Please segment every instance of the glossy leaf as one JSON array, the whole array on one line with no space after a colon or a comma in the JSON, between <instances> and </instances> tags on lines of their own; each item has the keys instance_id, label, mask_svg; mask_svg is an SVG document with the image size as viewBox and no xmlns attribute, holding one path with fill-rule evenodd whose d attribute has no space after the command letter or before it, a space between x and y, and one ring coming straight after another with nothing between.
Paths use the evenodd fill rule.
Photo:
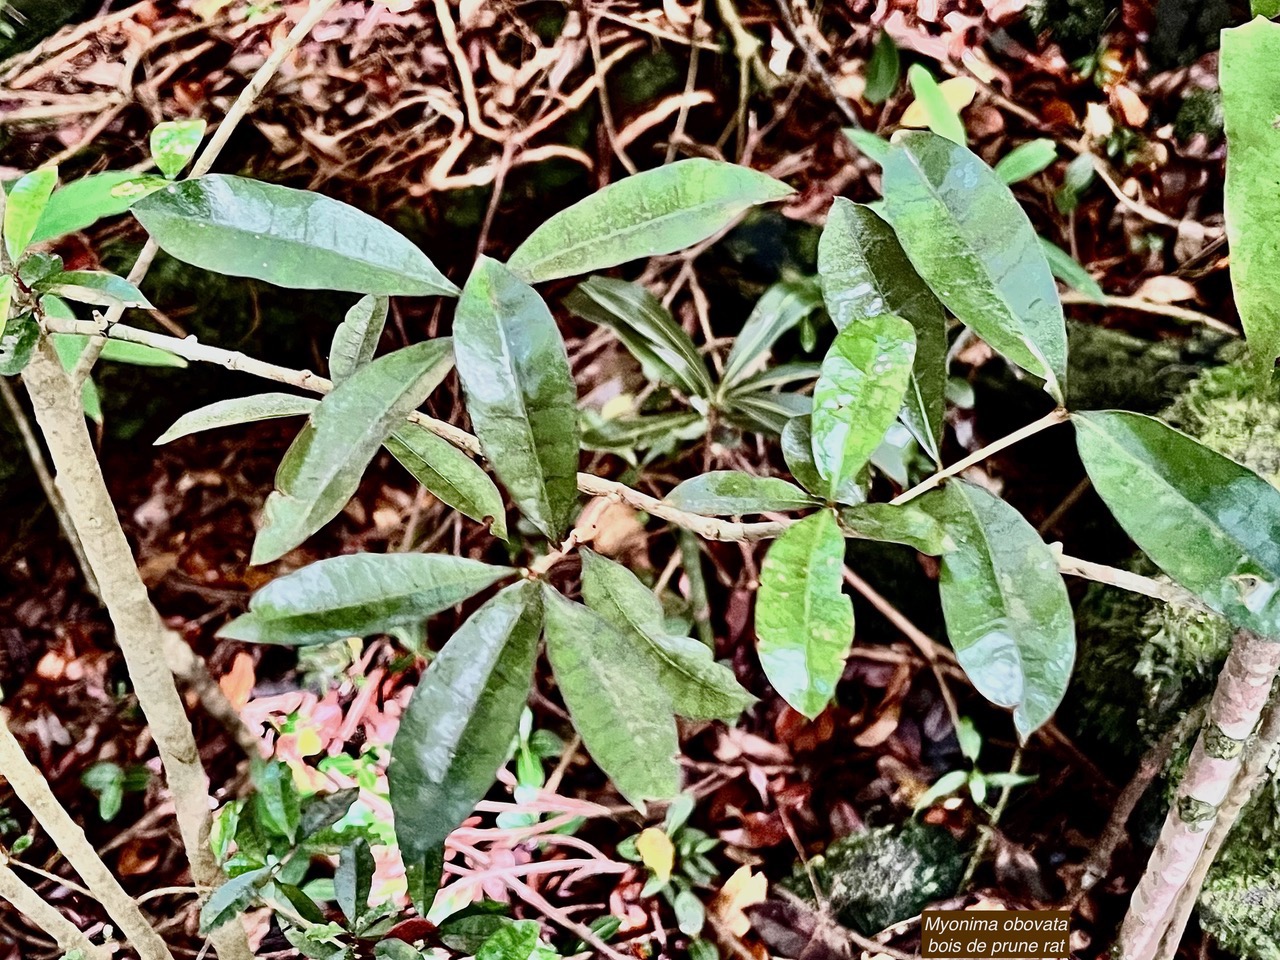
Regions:
<instances>
[{"instance_id":1,"label":"glossy leaf","mask_svg":"<svg viewBox=\"0 0 1280 960\"><path fill-rule=\"evenodd\" d=\"M792 708L812 719L817 717L832 700L853 640L854 622L852 602L841 590L845 541L831 512L824 510L789 527L769 549L762 566L755 618L759 657L766 676L775 689Z\"/></svg>"},{"instance_id":2,"label":"glossy leaf","mask_svg":"<svg viewBox=\"0 0 1280 960\"><path fill-rule=\"evenodd\" d=\"M913 501L899 505L884 503L866 503L854 505L841 510L839 514L840 525L845 535L871 540L904 544L928 555L939 556L956 549L956 543L937 519Z\"/></svg>"},{"instance_id":3,"label":"glossy leaf","mask_svg":"<svg viewBox=\"0 0 1280 960\"><path fill-rule=\"evenodd\" d=\"M690 337L676 322L660 300L639 284L606 277L592 277L577 286L564 301L565 306L576 315L611 329L641 365L648 380L673 386L690 396L711 397L713 386L707 368Z\"/></svg>"},{"instance_id":4,"label":"glossy leaf","mask_svg":"<svg viewBox=\"0 0 1280 960\"><path fill-rule=\"evenodd\" d=\"M74 370L87 342L84 338L52 337L51 341L61 364L68 373ZM96 423L102 424L104 420L100 396L92 379L86 379L81 392L82 407L86 415ZM47 315L67 319L76 319L67 304L56 297L46 296L41 299Z\"/></svg>"},{"instance_id":5,"label":"glossy leaf","mask_svg":"<svg viewBox=\"0 0 1280 960\"><path fill-rule=\"evenodd\" d=\"M874 48L866 70L865 87L863 96L869 103L880 104L895 92L899 79L900 69L900 58L898 48L887 31L881 31Z\"/></svg>"},{"instance_id":6,"label":"glossy leaf","mask_svg":"<svg viewBox=\"0 0 1280 960\"><path fill-rule=\"evenodd\" d=\"M59 272L47 278L38 285L37 289L78 302L109 307L118 304L131 308L151 308L151 304L135 285L126 279L107 272L81 270Z\"/></svg>"},{"instance_id":7,"label":"glossy leaf","mask_svg":"<svg viewBox=\"0 0 1280 960\"><path fill-rule=\"evenodd\" d=\"M899 138L883 165L885 212L912 264L947 308L1008 359L1046 380L1046 389L1060 400L1065 381L1067 349L1064 318L1051 272L1030 221L1007 188L981 160L965 148L928 133L909 133Z\"/></svg>"},{"instance_id":8,"label":"glossy leaf","mask_svg":"<svg viewBox=\"0 0 1280 960\"><path fill-rule=\"evenodd\" d=\"M606 773L626 800L641 811L646 800L669 800L679 792L679 770L676 760L679 747L671 699L654 681L651 654L596 613L544 586L545 631L548 655L556 681L575 726L593 760Z\"/></svg>"},{"instance_id":9,"label":"glossy leaf","mask_svg":"<svg viewBox=\"0 0 1280 960\"><path fill-rule=\"evenodd\" d=\"M184 262L230 276L257 278L286 288L343 290L364 294L399 295L457 295L457 289L414 244L381 221L353 207L319 194L229 175L214 174L172 184L134 204L131 211L165 252Z\"/></svg>"},{"instance_id":10,"label":"glossy leaf","mask_svg":"<svg viewBox=\"0 0 1280 960\"><path fill-rule=\"evenodd\" d=\"M679 509L706 516L738 516L768 512L802 510L815 505L815 500L795 485L781 478L756 476L734 469L708 472L682 482L665 496L666 502Z\"/></svg>"},{"instance_id":11,"label":"glossy leaf","mask_svg":"<svg viewBox=\"0 0 1280 960\"><path fill-rule=\"evenodd\" d=\"M1234 622L1271 639L1280 638L1280 493L1254 472L1151 417L1117 410L1074 414L1078 447L1092 484L1126 532L1164 572Z\"/></svg>"},{"instance_id":12,"label":"glossy leaf","mask_svg":"<svg viewBox=\"0 0 1280 960\"><path fill-rule=\"evenodd\" d=\"M13 297L14 277L7 273L0 276L0 334L4 333L6 329Z\"/></svg>"},{"instance_id":13,"label":"glossy leaf","mask_svg":"<svg viewBox=\"0 0 1280 960\"><path fill-rule=\"evenodd\" d=\"M206 122L202 119L188 119L162 122L152 129L149 140L150 152L158 167L166 178L173 179L187 165L198 150L206 128Z\"/></svg>"},{"instance_id":14,"label":"glossy leaf","mask_svg":"<svg viewBox=\"0 0 1280 960\"><path fill-rule=\"evenodd\" d=\"M584 449L612 453L634 465L638 464L637 452L666 450L675 451L682 442L699 439L706 433L706 421L702 415L692 411L673 412L647 415L625 416L607 419L589 410L583 410L581 443Z\"/></svg>"},{"instance_id":15,"label":"glossy leaf","mask_svg":"<svg viewBox=\"0 0 1280 960\"><path fill-rule=\"evenodd\" d=\"M389 310L389 300L385 297L365 296L349 309L344 319L335 332L330 350L329 363L331 379L337 384L347 378L358 369L372 361L382 333Z\"/></svg>"},{"instance_id":16,"label":"glossy leaf","mask_svg":"<svg viewBox=\"0 0 1280 960\"><path fill-rule=\"evenodd\" d=\"M29 361L40 338L40 327L34 316L28 312L11 318L0 327L0 376L15 376L21 373ZM0 305L7 314L8 299L0 292ZM12 279L7 276L0 280L0 285Z\"/></svg>"},{"instance_id":17,"label":"glossy leaf","mask_svg":"<svg viewBox=\"0 0 1280 960\"><path fill-rule=\"evenodd\" d=\"M236 918L254 901L261 886L268 881L274 868L263 867L240 874L223 884L211 893L201 908L199 927L201 935L206 935Z\"/></svg>"},{"instance_id":18,"label":"glossy leaf","mask_svg":"<svg viewBox=\"0 0 1280 960\"><path fill-rule=\"evenodd\" d=\"M915 350L914 330L908 322L891 314L880 314L851 323L838 334L822 364L822 373L815 385L811 426L814 462L826 485L827 498L832 499L863 470L901 409L910 380Z\"/></svg>"},{"instance_id":19,"label":"glossy leaf","mask_svg":"<svg viewBox=\"0 0 1280 960\"><path fill-rule=\"evenodd\" d=\"M811 278L793 281L780 281L769 287L757 302L733 343L722 376L722 391L727 392L735 389L767 365L773 345L780 337L810 316L822 306L822 296Z\"/></svg>"},{"instance_id":20,"label":"glossy leaf","mask_svg":"<svg viewBox=\"0 0 1280 960\"><path fill-rule=\"evenodd\" d=\"M540 942L539 934L540 928L536 921L522 920L504 923L482 944L476 953L474 960L535 960Z\"/></svg>"},{"instance_id":21,"label":"glossy leaf","mask_svg":"<svg viewBox=\"0 0 1280 960\"><path fill-rule=\"evenodd\" d=\"M943 610L949 636L958 660L976 689L991 702L1013 709L1015 726L1022 741L1051 718L1065 693L1073 665L1076 644L1073 613L1055 555L1015 509L980 487L954 480L942 490L922 497L918 506L933 513L957 546L942 556L940 587Z\"/></svg>"},{"instance_id":22,"label":"glossy leaf","mask_svg":"<svg viewBox=\"0 0 1280 960\"><path fill-rule=\"evenodd\" d=\"M320 401L311 397L280 393L264 393L214 402L183 415L154 441L154 445L162 445L191 434L207 430L277 418L312 414Z\"/></svg>"},{"instance_id":23,"label":"glossy leaf","mask_svg":"<svg viewBox=\"0 0 1280 960\"><path fill-rule=\"evenodd\" d=\"M106 171L76 180L55 191L41 214L32 239L33 243L43 242L86 229L101 219L122 214L143 197L168 185L165 179L151 175L141 175L128 171Z\"/></svg>"},{"instance_id":24,"label":"glossy leaf","mask_svg":"<svg viewBox=\"0 0 1280 960\"><path fill-rule=\"evenodd\" d=\"M420 425L408 423L394 431L386 441L386 448L432 495L464 515L478 522L489 522L492 533L503 540L507 539L505 509L501 494L484 470L468 455Z\"/></svg>"},{"instance_id":25,"label":"glossy leaf","mask_svg":"<svg viewBox=\"0 0 1280 960\"><path fill-rule=\"evenodd\" d=\"M1056 160L1057 149L1053 139L1039 138L1019 145L999 160L994 167L995 174L1005 183L1010 185L1027 179L1044 170Z\"/></svg>"},{"instance_id":26,"label":"glossy leaf","mask_svg":"<svg viewBox=\"0 0 1280 960\"><path fill-rule=\"evenodd\" d=\"M769 367L745 379L729 393L729 396L770 391L776 388L801 383L808 384L816 380L821 371L821 364L812 362L795 362Z\"/></svg>"},{"instance_id":27,"label":"glossy leaf","mask_svg":"<svg viewBox=\"0 0 1280 960\"><path fill-rule=\"evenodd\" d=\"M972 101L976 88L972 80L966 77L956 77L939 84L925 66L914 64L907 71L908 81L915 98L900 121L904 127L927 127L939 136L961 145L966 142L966 135L960 111Z\"/></svg>"},{"instance_id":28,"label":"glossy leaf","mask_svg":"<svg viewBox=\"0 0 1280 960\"><path fill-rule=\"evenodd\" d=\"M1053 276L1070 287L1099 303L1104 303L1106 299L1105 293L1098 282L1067 252L1044 238L1040 238L1041 245Z\"/></svg>"},{"instance_id":29,"label":"glossy leaf","mask_svg":"<svg viewBox=\"0 0 1280 960\"><path fill-rule=\"evenodd\" d=\"M539 586L526 580L506 588L481 607L450 638L418 684L392 744L388 780L397 836L406 865L411 897L424 916L435 890L427 889L431 863L447 836L470 815L491 787L499 769L508 758L531 687L542 618Z\"/></svg>"},{"instance_id":30,"label":"glossy leaf","mask_svg":"<svg viewBox=\"0 0 1280 960\"><path fill-rule=\"evenodd\" d=\"M548 308L537 293L499 262L482 257L475 267L462 294L454 321L458 371L476 434L493 469L525 516L546 536L557 541L566 530L577 502L576 476L579 450L579 435L576 393L564 343Z\"/></svg>"},{"instance_id":31,"label":"glossy leaf","mask_svg":"<svg viewBox=\"0 0 1280 960\"><path fill-rule=\"evenodd\" d=\"M870 208L836 197L818 243L818 272L826 308L837 328L842 330L861 319L890 313L907 320L915 331L916 353L902 418L930 457L938 464L944 423L948 349L945 313L940 303L914 269L892 228Z\"/></svg>"},{"instance_id":32,"label":"glossy leaf","mask_svg":"<svg viewBox=\"0 0 1280 960\"><path fill-rule=\"evenodd\" d=\"M5 247L10 261L16 263L32 241L40 217L49 200L57 181L58 171L55 166L33 171L24 175L9 189L3 215L3 235Z\"/></svg>"},{"instance_id":33,"label":"glossy leaf","mask_svg":"<svg viewBox=\"0 0 1280 960\"><path fill-rule=\"evenodd\" d=\"M140 366L181 369L188 367L188 361L184 358L160 349L141 344L123 340L109 339L104 345L100 356L101 360ZM54 340L64 339L75 344L78 353L88 345L89 337L77 334L51 334Z\"/></svg>"},{"instance_id":34,"label":"glossy leaf","mask_svg":"<svg viewBox=\"0 0 1280 960\"><path fill-rule=\"evenodd\" d=\"M748 429L779 435L790 420L796 417L809 415L812 410L812 398L807 395L789 392L758 391L752 393L736 392L727 397L724 411L730 419L741 424Z\"/></svg>"},{"instance_id":35,"label":"glossy leaf","mask_svg":"<svg viewBox=\"0 0 1280 960\"><path fill-rule=\"evenodd\" d=\"M269 495L263 509L264 522L255 540L250 563L259 564L274 561L304 541L340 512L355 491L367 465L389 434L417 407L447 374L452 361L450 340L444 338L412 345L384 356L361 369L325 396L282 459L276 475L276 489Z\"/></svg>"},{"instance_id":36,"label":"glossy leaf","mask_svg":"<svg viewBox=\"0 0 1280 960\"><path fill-rule=\"evenodd\" d=\"M443 554L382 554L360 553L323 559L272 581L253 595L248 612L220 628L219 637L250 642L290 645L310 645L385 632L397 627L421 623L434 614L454 606L515 572L510 569Z\"/></svg>"},{"instance_id":37,"label":"glossy leaf","mask_svg":"<svg viewBox=\"0 0 1280 960\"><path fill-rule=\"evenodd\" d=\"M800 416L788 421L780 436L780 444L788 470L805 490L825 496L825 484L818 472L813 457L811 427L811 416ZM851 487L840 492L846 495L856 488Z\"/></svg>"},{"instance_id":38,"label":"glossy leaf","mask_svg":"<svg viewBox=\"0 0 1280 960\"><path fill-rule=\"evenodd\" d=\"M372 852L365 837L357 837L342 849L334 876L335 899L350 924L355 924L368 910L375 864Z\"/></svg>"},{"instance_id":39,"label":"glossy leaf","mask_svg":"<svg viewBox=\"0 0 1280 960\"><path fill-rule=\"evenodd\" d=\"M308 799L305 806L302 810L297 834L299 842L303 841L333 826L344 817L359 798L360 789L357 785L329 793L317 794Z\"/></svg>"},{"instance_id":40,"label":"glossy leaf","mask_svg":"<svg viewBox=\"0 0 1280 960\"><path fill-rule=\"evenodd\" d=\"M856 148L875 163L882 165L891 148L890 142L869 130L851 127L842 129L845 136Z\"/></svg>"},{"instance_id":41,"label":"glossy leaf","mask_svg":"<svg viewBox=\"0 0 1280 960\"><path fill-rule=\"evenodd\" d=\"M508 264L514 273L531 283L598 271L640 258L676 252L711 237L753 206L782 199L793 192L790 187L764 174L737 165L694 157L650 170L617 181L555 215L538 227L513 254Z\"/></svg>"},{"instance_id":42,"label":"glossy leaf","mask_svg":"<svg viewBox=\"0 0 1280 960\"><path fill-rule=\"evenodd\" d=\"M731 670L715 662L709 647L694 639L673 634L667 629L665 613L658 598L627 568L585 548L580 551L583 562L583 592L587 605L628 639L636 652L648 651L651 663L645 667L645 675L656 680L669 697L676 714L694 719L722 719L732 724L756 699L738 684Z\"/></svg>"},{"instance_id":43,"label":"glossy leaf","mask_svg":"<svg viewBox=\"0 0 1280 960\"><path fill-rule=\"evenodd\" d=\"M1280 234L1280 194L1276 189L1275 172L1280 166L1280 139L1274 122L1280 113L1280 88L1268 80L1280 58L1280 25L1258 17L1248 24L1222 31L1220 61L1222 111L1227 143L1227 157L1224 201L1227 239L1231 252L1231 279L1234 296L1252 356L1260 370L1269 375L1280 352L1280 302L1274 294L1274 280L1280 270L1280 251L1274 239Z\"/></svg>"}]
</instances>

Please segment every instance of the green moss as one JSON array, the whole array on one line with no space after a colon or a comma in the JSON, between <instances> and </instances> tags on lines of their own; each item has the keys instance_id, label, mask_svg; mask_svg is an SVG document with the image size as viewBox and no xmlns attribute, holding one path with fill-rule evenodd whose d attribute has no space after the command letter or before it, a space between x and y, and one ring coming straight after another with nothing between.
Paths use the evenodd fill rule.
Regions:
<instances>
[{"instance_id":1,"label":"green moss","mask_svg":"<svg viewBox=\"0 0 1280 960\"><path fill-rule=\"evenodd\" d=\"M1177 138L1183 141L1189 140L1197 134L1202 134L1212 141L1219 139L1223 132L1223 120L1220 94L1215 90L1196 89L1187 95L1180 106L1174 121L1174 131Z\"/></svg>"},{"instance_id":2,"label":"green moss","mask_svg":"<svg viewBox=\"0 0 1280 960\"><path fill-rule=\"evenodd\" d=\"M873 829L834 841L823 854L809 862L815 877L837 919L869 936L918 913L928 904L955 894L967 861L967 849L945 829L912 820L904 824ZM811 896L806 875L799 871L786 885L801 895Z\"/></svg>"},{"instance_id":3,"label":"green moss","mask_svg":"<svg viewBox=\"0 0 1280 960\"><path fill-rule=\"evenodd\" d=\"M1060 45L1068 57L1077 57L1090 52L1098 46L1109 16L1118 5L1107 0L1036 0L1025 10L1028 21L1035 33L1048 32L1051 38Z\"/></svg>"}]
</instances>

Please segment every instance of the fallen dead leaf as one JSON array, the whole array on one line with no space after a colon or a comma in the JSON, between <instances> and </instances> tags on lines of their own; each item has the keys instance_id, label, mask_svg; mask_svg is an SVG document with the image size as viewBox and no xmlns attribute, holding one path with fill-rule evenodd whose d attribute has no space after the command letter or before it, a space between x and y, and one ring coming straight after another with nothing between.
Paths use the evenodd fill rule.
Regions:
<instances>
[{"instance_id":1,"label":"fallen dead leaf","mask_svg":"<svg viewBox=\"0 0 1280 960\"><path fill-rule=\"evenodd\" d=\"M762 903L766 899L768 882L764 874L754 874L749 866L743 866L733 873L710 904L710 908L729 932L738 937L744 936L751 928L751 923L745 912L749 907Z\"/></svg>"}]
</instances>

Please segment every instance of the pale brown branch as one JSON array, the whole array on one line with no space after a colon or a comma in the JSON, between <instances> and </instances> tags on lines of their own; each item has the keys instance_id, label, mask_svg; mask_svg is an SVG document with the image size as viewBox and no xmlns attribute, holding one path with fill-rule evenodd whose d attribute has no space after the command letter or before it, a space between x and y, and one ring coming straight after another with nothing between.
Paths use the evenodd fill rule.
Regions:
<instances>
[{"instance_id":1,"label":"pale brown branch","mask_svg":"<svg viewBox=\"0 0 1280 960\"><path fill-rule=\"evenodd\" d=\"M87 886L93 895L105 908L143 960L173 960L173 956L159 935L146 919L135 902L122 887L86 838L83 829L75 823L55 796L43 775L29 760L10 730L7 711L0 707L0 771L21 802L25 805Z\"/></svg>"}]
</instances>

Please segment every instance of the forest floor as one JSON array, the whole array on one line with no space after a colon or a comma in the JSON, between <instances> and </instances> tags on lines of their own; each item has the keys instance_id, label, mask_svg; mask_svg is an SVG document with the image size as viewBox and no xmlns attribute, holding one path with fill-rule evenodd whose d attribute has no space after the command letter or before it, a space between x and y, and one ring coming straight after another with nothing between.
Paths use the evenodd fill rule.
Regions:
<instances>
[{"instance_id":1,"label":"forest floor","mask_svg":"<svg viewBox=\"0 0 1280 960\"><path fill-rule=\"evenodd\" d=\"M1046 32L1018 0L824 3L817 23L805 3L740 2L736 35L720 18L733 3L420 3L341 3L291 59L227 149L222 168L320 190L392 218L453 277L480 251L503 257L546 215L596 187L671 156L718 156L763 169L799 188L779 214L757 217L696 259L666 258L647 277L689 329L731 338L752 303L772 281L813 273L814 234L834 196L877 198L879 168L852 145L843 128L895 129L912 97L905 83L878 106L864 99L867 60L883 30L911 63L977 80L963 115L972 148L991 163L1031 139L1052 139L1059 159L1014 189L1044 237L1076 256L1113 301L1069 304L1076 331L1107 326L1169 351L1159 375L1108 367L1097 388L1147 411L1163 407L1194 362L1236 329L1222 241L1223 138L1212 117L1216 67L1206 4L1052 2ZM851 550L859 628L835 706L809 723L769 690L754 654L750 609L763 549L740 544L688 548L672 531L617 506L602 510L595 547L673 585L713 637L718 655L761 700L736 726L687 724L681 733L687 786L698 800L689 823L719 842L710 856L725 892L709 899L707 937L738 956L845 957L850 942L775 886L839 837L906 820L929 783L963 764L951 713L972 717L985 738L984 769L1008 769L1016 752L1011 723L977 696L935 641L944 640L931 560L875 544ZM246 565L256 520L290 431L271 423L150 445L176 416L204 401L249 389L235 373L114 369L100 379L105 419L98 436L106 474L155 603L199 653L262 741L319 785L366 784L370 809L386 811L380 765L423 661L391 637L311 656L213 639L267 579L337 551L414 548L505 561L505 546L421 493L393 462L378 463L337 523L265 571ZM156 804L158 765L103 612L84 583L5 415L0 548L0 683L18 735L108 861L187 957L202 947L171 811ZM58 158L64 175L145 165L146 132L158 120L199 115L214 123L303 5L186 0L108 5L0 67L0 177ZM937 803L922 816L968 841L990 835L970 882L952 903L1034 908L1076 903L1075 956L1098 957L1109 944L1146 851L1122 835L1103 882L1081 891L1081 876L1135 767L1080 734L1066 715L1017 754L1033 784L1014 793L995 826L967 802ZM589 817L578 833L595 863L572 872L520 873L529 862L584 854L542 851L493 815L512 794L500 783L472 834L491 864L457 881L459 901L482 891L541 921L622 919L614 941L677 956L683 943L670 904L643 893L646 871L617 852L641 827L568 734L565 714L545 682L533 704L533 725L568 741L545 765L545 791ZM300 367L318 368L345 300L222 283L161 262L146 290L172 329ZM1133 551L1086 487L1069 437L1047 432L982 470L1048 539L1087 559L1120 563ZM1046 401L977 344L955 358L975 400L953 416L945 454L950 461L1043 414ZM777 446L726 426L643 472L652 491L716 466L769 470ZM579 388L597 405L639 383L639 371L615 341L559 310ZM48 874L41 891L87 925L103 918L66 878L70 871L0 783L0 845L34 838L16 859ZM246 757L226 731L194 709L204 760L223 799L249 789ZM58 251L75 268L120 261L140 244L140 228L126 218L63 241ZM56 955L17 914L0 911L0 960ZM440 316L398 303L388 331L398 345L436 332ZM909 922L882 937L884 954L915 953L919 935ZM458 422L463 412L453 380L432 401L431 414ZM101 803L103 770L125 774L119 810ZM261 915L262 955L294 954ZM597 454L586 468L616 477L631 470L619 457ZM393 890L397 866L389 857L379 875Z\"/></svg>"}]
</instances>

